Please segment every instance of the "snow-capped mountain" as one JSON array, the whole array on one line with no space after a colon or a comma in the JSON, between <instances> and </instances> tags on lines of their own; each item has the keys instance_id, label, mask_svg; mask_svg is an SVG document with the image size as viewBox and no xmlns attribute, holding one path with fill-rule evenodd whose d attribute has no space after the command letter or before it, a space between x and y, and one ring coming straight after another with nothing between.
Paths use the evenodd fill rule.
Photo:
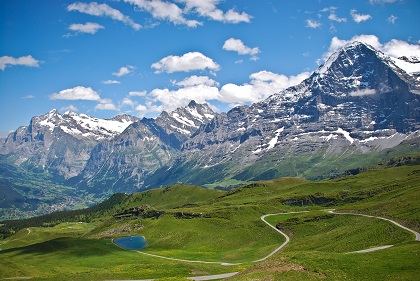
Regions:
<instances>
[{"instance_id":1,"label":"snow-capped mountain","mask_svg":"<svg viewBox=\"0 0 420 281\"><path fill-rule=\"evenodd\" d=\"M129 125L138 120L138 118L127 115L123 115L117 116L111 119L100 119L91 117L84 114L77 114L73 112L68 112L61 114L55 109L44 115L33 117L29 125L18 128L15 132L10 133L8 137L0 145L0 154L11 154L14 162L18 165L23 164L36 167L49 172L55 175L66 179L78 175L83 169L87 161L94 146L101 141L118 135L124 131Z\"/></svg>"},{"instance_id":2,"label":"snow-capped mountain","mask_svg":"<svg viewBox=\"0 0 420 281\"><path fill-rule=\"evenodd\" d=\"M149 119L145 118L138 122L132 124L122 133L111 139L103 141L94 148L89 159L76 184L80 186L94 186L102 191L111 185L115 191L124 186L123 191L127 191L126 187L130 187L129 191L141 188L144 184L145 177L152 173L166 164L179 150L183 142L189 138L200 126L208 122L215 114L207 104L198 104L193 100L185 107L179 108L171 112L164 112L155 119Z\"/></svg>"},{"instance_id":3,"label":"snow-capped mountain","mask_svg":"<svg viewBox=\"0 0 420 281\"><path fill-rule=\"evenodd\" d=\"M298 85L287 89L249 107L243 106L235 108L225 114L220 114L201 128L183 144L182 151L174 160L155 174L147 184L152 186L163 181L165 185L171 182L171 172L176 181L183 181L201 184L216 182L221 179L206 176L210 174L221 174L223 178L239 180L251 180L281 176L302 176L314 178L341 172L354 166L369 164L369 152L376 152L393 147L406 140L418 137L420 126L420 82L415 72L408 73L399 67L395 60L365 44L356 42L335 53L316 71L307 79ZM158 177L165 170L165 177ZM183 175L180 171L190 171Z\"/></svg>"},{"instance_id":4,"label":"snow-capped mountain","mask_svg":"<svg viewBox=\"0 0 420 281\"><path fill-rule=\"evenodd\" d=\"M182 182L200 185L214 184L225 181L233 182L266 179L282 176L300 176L310 178L319 178L341 173L346 170L373 164L386 157L385 150L410 141L406 152L419 146L413 143L419 140L420 118L420 64L416 58L407 57L391 58L363 43L353 43L335 53L308 78L299 84L274 94L267 99L249 106L239 106L226 113L214 113L207 104L198 104L193 101L187 106L171 112L164 112L155 119L138 119L132 116L122 115L106 120L69 112L61 114L54 110L44 115L34 117L28 127L21 127L0 142L0 154L17 165L57 176L62 182L81 189L88 193L105 194L124 192Z\"/></svg>"},{"instance_id":5,"label":"snow-capped mountain","mask_svg":"<svg viewBox=\"0 0 420 281\"><path fill-rule=\"evenodd\" d=\"M192 101L185 107L176 109L176 110L169 113L163 111L160 116L156 118L156 123L163 128L169 133L174 133L179 139L184 141L189 137L203 124L207 123L214 118L215 114L211 108L206 104L198 104L194 101Z\"/></svg>"},{"instance_id":6,"label":"snow-capped mountain","mask_svg":"<svg viewBox=\"0 0 420 281\"><path fill-rule=\"evenodd\" d=\"M209 121L216 114L205 104L201 105L191 101L189 105L169 113L164 112L155 120L145 118L141 120L136 117L128 115L119 115L110 119L101 119L82 114L71 112L61 114L56 110L52 110L44 115L33 117L29 126L20 128L8 136L0 145L0 154L10 154L17 165L23 164L40 168L62 178L67 179L75 177L86 185L91 185L95 182L109 183L108 178L111 179L111 186L123 176L133 181L133 188L139 187L142 183L144 175L155 170L163 165L180 149L182 142L190 137L199 126ZM80 182L72 180L76 183Z\"/></svg>"},{"instance_id":7,"label":"snow-capped mountain","mask_svg":"<svg viewBox=\"0 0 420 281\"><path fill-rule=\"evenodd\" d=\"M56 129L61 130L68 134L80 139L85 138L97 140L101 140L113 137L123 132L129 125L138 120L136 117L128 115L119 115L111 119L104 119L94 118L85 114L79 114L69 111L61 115L56 109L55 109L44 115L34 117L33 122L39 124L40 127L47 128L51 133Z\"/></svg>"}]
</instances>

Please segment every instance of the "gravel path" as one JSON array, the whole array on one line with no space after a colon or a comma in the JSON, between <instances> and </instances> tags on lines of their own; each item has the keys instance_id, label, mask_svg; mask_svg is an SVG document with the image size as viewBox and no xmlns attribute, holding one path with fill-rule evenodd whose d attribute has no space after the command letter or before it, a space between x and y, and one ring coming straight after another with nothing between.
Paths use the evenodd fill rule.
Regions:
<instances>
[{"instance_id":1,"label":"gravel path","mask_svg":"<svg viewBox=\"0 0 420 281\"><path fill-rule=\"evenodd\" d=\"M261 216L261 220L265 223L270 227L285 237L286 241L284 242L272 252L266 256L258 260L252 261L254 263L266 260L275 254L279 251L290 242L289 236L266 221L266 217L271 216L278 215L282 215L302 213L308 212L310 211L302 211L300 212L294 212L280 213L268 214ZM381 217L367 215L354 213L338 213L333 210L324 210L332 214L355 215L373 218L380 219L390 222L405 230L409 231L415 235L415 241L420 241L420 235L419 233L396 222L392 220ZM194 263L217 264L228 266L239 265L243 263L211 262L207 261L193 260L188 260L166 257L153 254L147 253L141 251L137 251L138 253L150 256L169 260L185 262ZM204 276L188 277L188 279L197 281L214 280L227 278L238 274L238 272L232 272L230 273ZM375 251L382 250L392 247L394 245L386 245L384 246L378 247L361 250L347 253L347 254L356 253L366 253ZM130 280L133 281L152 281L155 279L146 279L144 280ZM130 281L129 279L124 281Z\"/></svg>"}]
</instances>

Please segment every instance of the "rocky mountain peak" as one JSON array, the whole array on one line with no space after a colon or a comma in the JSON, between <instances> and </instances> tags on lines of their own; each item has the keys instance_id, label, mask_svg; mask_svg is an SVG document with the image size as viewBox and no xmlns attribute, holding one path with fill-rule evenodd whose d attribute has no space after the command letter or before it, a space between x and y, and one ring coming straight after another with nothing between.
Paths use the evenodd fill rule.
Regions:
<instances>
[{"instance_id":1,"label":"rocky mountain peak","mask_svg":"<svg viewBox=\"0 0 420 281\"><path fill-rule=\"evenodd\" d=\"M418 57L414 56L408 56L410 57L404 56L400 56L402 57L398 57L398 59L411 63L416 64L416 63L420 63L420 59Z\"/></svg>"},{"instance_id":2,"label":"rocky mountain peak","mask_svg":"<svg viewBox=\"0 0 420 281\"><path fill-rule=\"evenodd\" d=\"M156 123L165 129L167 133L174 133L179 139L184 141L189 137L202 125L208 122L214 118L215 114L213 110L206 104L200 104L192 100L186 107L182 107L168 113L167 111L162 112L160 116L156 118Z\"/></svg>"}]
</instances>

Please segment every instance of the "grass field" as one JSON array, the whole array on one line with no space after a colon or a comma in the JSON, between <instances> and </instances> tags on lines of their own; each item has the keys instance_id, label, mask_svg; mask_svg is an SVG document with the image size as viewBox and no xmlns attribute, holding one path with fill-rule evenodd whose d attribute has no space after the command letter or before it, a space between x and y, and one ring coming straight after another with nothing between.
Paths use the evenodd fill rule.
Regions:
<instances>
[{"instance_id":1,"label":"grass field","mask_svg":"<svg viewBox=\"0 0 420 281\"><path fill-rule=\"evenodd\" d=\"M182 185L148 191L128 196L118 208L119 212L138 206L147 206L152 210L162 212L159 216L151 217L130 214L117 217L108 214L86 222L63 222L52 227L31 227L22 229L6 239L0 241L0 278L31 277L37 280L83 280L138 279L207 275L241 271L233 280L416 280L420 272L420 243L414 241L413 234L383 220L358 216L327 213L324 209L333 208L337 210L387 217L418 231L420 222L419 194L420 180L420 165L385 168L377 168L355 175L317 182L294 178L286 178L257 182L226 192ZM231 266L216 264L183 262L163 259L121 249L112 244L111 239L129 235L144 235L149 245L143 252L167 257L188 260L239 264ZM292 239L288 245L269 259L258 263L252 262L268 255L286 239L259 219L264 214L291 211L309 211L305 213L270 216L266 218L272 225L277 225ZM348 253L355 251L385 245L395 245L389 249L363 254Z\"/></svg>"}]
</instances>

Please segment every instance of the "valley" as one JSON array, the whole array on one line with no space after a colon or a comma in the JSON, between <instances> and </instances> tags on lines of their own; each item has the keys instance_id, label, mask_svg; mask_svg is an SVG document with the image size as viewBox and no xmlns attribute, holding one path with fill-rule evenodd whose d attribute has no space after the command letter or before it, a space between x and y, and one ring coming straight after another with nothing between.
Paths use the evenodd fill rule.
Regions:
<instances>
[{"instance_id":1,"label":"valley","mask_svg":"<svg viewBox=\"0 0 420 281\"><path fill-rule=\"evenodd\" d=\"M1 241L0 264L2 278L25 276L43 280L66 279L102 280L111 279L138 279L178 277L172 280L181 280L186 277L238 272L231 280L253 280L257 278L324 280L360 280L366 278L373 280L388 279L412 280L418 272L419 260L412 257L420 252L420 246L414 234L386 221L375 218L338 213L354 213L389 218L418 232L420 228L417 203L419 199L418 183L420 178L418 156L413 156L407 165L396 165L405 162L399 159L378 165L358 174L315 182L297 178L282 178L266 181L261 181L239 187L227 192L200 188L181 184L122 196L116 196L92 209L85 209L76 216L71 210L60 219L53 214L44 216L38 223L28 220L28 224L20 225L23 221L3 222L2 231L11 230L14 234ZM145 236L147 247L138 251L123 250L112 244L111 239L131 235ZM277 213L289 213L265 217L266 221L291 237L289 243L265 260L274 251L287 240L261 220L260 216ZM351 253L356 251L393 244L390 248L368 253ZM335 209L334 213L327 212L326 209Z\"/></svg>"}]
</instances>

